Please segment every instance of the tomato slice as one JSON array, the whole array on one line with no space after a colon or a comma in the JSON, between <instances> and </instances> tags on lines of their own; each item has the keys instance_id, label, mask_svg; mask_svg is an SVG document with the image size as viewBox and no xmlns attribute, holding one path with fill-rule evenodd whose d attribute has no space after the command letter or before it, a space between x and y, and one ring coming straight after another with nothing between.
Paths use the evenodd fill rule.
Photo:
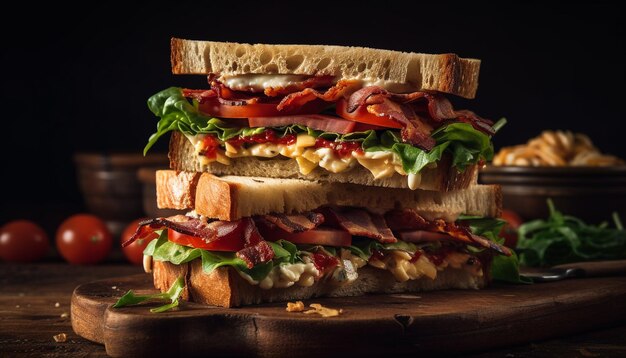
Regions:
<instances>
[{"instance_id":1,"label":"tomato slice","mask_svg":"<svg viewBox=\"0 0 626 358\"><path fill-rule=\"evenodd\" d=\"M181 233L171 229L168 229L168 240L181 245L213 251L222 251L235 252L244 248L243 229L243 225L240 225L239 222L233 222L232 225L225 225L220 227L220 238L211 242L207 242L202 238Z\"/></svg>"},{"instance_id":2,"label":"tomato slice","mask_svg":"<svg viewBox=\"0 0 626 358\"><path fill-rule=\"evenodd\" d=\"M266 235L265 238L269 240L276 240L283 239L298 244L307 244L331 246L350 246L352 241L352 237L347 231L325 228L319 228L297 233L288 233L281 230L275 230L272 235Z\"/></svg>"},{"instance_id":3,"label":"tomato slice","mask_svg":"<svg viewBox=\"0 0 626 358\"><path fill-rule=\"evenodd\" d=\"M347 111L347 100L343 98L336 102L336 114L345 119L353 121L372 125L377 126L391 128L402 128L401 124L393 120L387 116L377 116L368 112L366 106L361 106L351 113Z\"/></svg>"},{"instance_id":4,"label":"tomato slice","mask_svg":"<svg viewBox=\"0 0 626 358\"><path fill-rule=\"evenodd\" d=\"M277 108L278 103L256 103L241 105L233 105L223 104L216 98L208 98L198 105L201 112L211 116L223 118L240 118L263 117L272 117L299 114L316 114L329 107L329 103L319 100L310 102L293 111L279 111Z\"/></svg>"}]
</instances>

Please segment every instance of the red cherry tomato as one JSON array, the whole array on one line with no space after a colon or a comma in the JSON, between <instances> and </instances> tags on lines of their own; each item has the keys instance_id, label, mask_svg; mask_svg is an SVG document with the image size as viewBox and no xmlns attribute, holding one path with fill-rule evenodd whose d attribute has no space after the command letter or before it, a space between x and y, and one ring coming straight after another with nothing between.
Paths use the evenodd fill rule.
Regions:
<instances>
[{"instance_id":1,"label":"red cherry tomato","mask_svg":"<svg viewBox=\"0 0 626 358\"><path fill-rule=\"evenodd\" d=\"M127 246L122 248L124 254L128 261L136 265L142 265L143 261L143 252L146 246L153 240L159 237L158 233L153 232L142 238L137 239ZM140 218L130 223L124 230L121 237L121 241L122 243L130 239L131 236L135 233L139 223L144 220L147 220L144 218Z\"/></svg>"},{"instance_id":2,"label":"red cherry tomato","mask_svg":"<svg viewBox=\"0 0 626 358\"><path fill-rule=\"evenodd\" d=\"M344 119L367 124L381 127L394 128L402 128L402 125L399 123L386 116L379 116L369 113L365 107L358 108L358 109L351 113L347 111L347 100L341 98L336 104L336 113Z\"/></svg>"},{"instance_id":3,"label":"red cherry tomato","mask_svg":"<svg viewBox=\"0 0 626 358\"><path fill-rule=\"evenodd\" d=\"M32 262L40 260L48 252L50 245L48 236L41 227L31 221L23 220L17 220L5 224L0 230L0 259L12 262Z\"/></svg>"},{"instance_id":4,"label":"red cherry tomato","mask_svg":"<svg viewBox=\"0 0 626 358\"><path fill-rule=\"evenodd\" d=\"M111 234L102 220L95 216L87 214L78 214L70 217L63 222L58 229L56 235L56 241L57 247L62 257L71 264L95 264L101 262L107 257L111 250L112 242L112 238Z\"/></svg>"},{"instance_id":5,"label":"red cherry tomato","mask_svg":"<svg viewBox=\"0 0 626 358\"><path fill-rule=\"evenodd\" d=\"M511 248L515 248L517 244L518 238L518 228L523 222L520 216L516 213L510 210L502 209L501 219L502 219L508 222L503 226L499 236L505 238L505 246Z\"/></svg>"}]
</instances>

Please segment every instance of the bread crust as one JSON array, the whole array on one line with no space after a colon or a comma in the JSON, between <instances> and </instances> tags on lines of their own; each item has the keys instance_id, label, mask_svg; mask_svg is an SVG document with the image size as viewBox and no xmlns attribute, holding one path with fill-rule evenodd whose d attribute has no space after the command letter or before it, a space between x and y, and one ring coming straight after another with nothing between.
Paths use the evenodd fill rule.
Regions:
<instances>
[{"instance_id":1,"label":"bread crust","mask_svg":"<svg viewBox=\"0 0 626 358\"><path fill-rule=\"evenodd\" d=\"M217 177L208 173L202 173L195 189L190 187L188 195L182 197L190 196L195 193L194 205L187 206L186 202L175 202L171 205L178 209L194 210L199 214L211 218L230 221L255 215L262 215L276 212L289 214L313 210L325 205L364 207L371 211L383 214L388 211L397 208L409 208L415 210L428 219L442 218L453 221L460 214L465 214L492 217L499 217L502 198L501 188L496 185L474 185L467 189L448 192L443 192L373 187L349 184L314 182L297 179L281 179L254 177L239 177L231 176ZM168 186L158 186L157 199L162 202L161 197L171 197ZM184 175L184 173L170 170L162 170L157 174L161 177ZM177 185L176 190L184 189ZM168 182L177 183L176 179Z\"/></svg>"},{"instance_id":2,"label":"bread crust","mask_svg":"<svg viewBox=\"0 0 626 358\"><path fill-rule=\"evenodd\" d=\"M207 165L202 164L192 143L181 133L176 131L171 134L169 149L170 168L178 171L201 172L207 172L217 175L232 175L258 177L295 178L318 181L355 184L393 188L408 188L408 177L397 173L388 178L374 179L373 175L365 168L359 165L340 173L332 173L319 166L306 176L300 173L296 160L284 157L278 157L270 159L253 157L233 158L230 165L226 165L216 162L212 162ZM421 181L417 189L440 191L450 191L464 189L476 183L478 169L476 165L468 166L462 173L449 165L451 161L449 156L444 155L435 168L424 168L421 172Z\"/></svg>"},{"instance_id":3,"label":"bread crust","mask_svg":"<svg viewBox=\"0 0 626 358\"><path fill-rule=\"evenodd\" d=\"M171 64L173 74L204 74L215 73L221 75L264 74L332 75L342 79L357 79L385 81L402 85L412 90L435 91L452 94L467 98L474 98L478 87L480 60L468 58L461 58L455 54L440 54L436 55L404 52L359 47L312 45L292 45L248 44L190 40L171 38Z\"/></svg>"},{"instance_id":4,"label":"bread crust","mask_svg":"<svg viewBox=\"0 0 626 358\"><path fill-rule=\"evenodd\" d=\"M252 285L239 276L235 270L229 267L220 267L207 275L202 270L201 260L197 259L189 263L177 265L167 262L155 261L153 269L155 287L163 292L167 291L173 282L184 273L190 273L185 276L186 285L182 295L183 299L209 305L219 306L228 308L267 302L276 302L294 300L300 300L323 296L334 297L356 296L372 293L389 293L418 292L448 289L477 289L485 287L488 279L484 276L473 276L464 270L448 268L438 272L436 280L432 280L426 277L401 283L396 281L390 272L367 266L358 269L359 278L351 284L341 285L319 281L309 287L294 286L287 288L262 289L257 285Z\"/></svg>"}]
</instances>

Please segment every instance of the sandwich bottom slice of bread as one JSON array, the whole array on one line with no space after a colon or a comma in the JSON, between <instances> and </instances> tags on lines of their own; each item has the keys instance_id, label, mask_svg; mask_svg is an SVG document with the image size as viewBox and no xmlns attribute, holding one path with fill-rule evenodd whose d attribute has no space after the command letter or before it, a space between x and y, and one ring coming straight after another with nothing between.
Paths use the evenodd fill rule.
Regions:
<instances>
[{"instance_id":1,"label":"sandwich bottom slice of bread","mask_svg":"<svg viewBox=\"0 0 626 358\"><path fill-rule=\"evenodd\" d=\"M488 283L488 278L483 272L462 267L458 268L449 267L437 272L436 278L423 277L419 279L399 282L391 272L371 267L364 267L358 270L358 277L352 283L340 284L332 280L318 281L309 286L297 284L284 288L263 289L258 285L252 285L233 268L221 267L208 274L203 271L201 261L198 259L189 263L178 265L167 262L153 261L153 271L154 285L163 292L167 291L178 277L185 277L185 287L181 296L185 300L191 301L203 304L227 307L234 307L271 302L302 300L317 297L337 297L358 296L370 293L397 293L418 292L449 289L477 289L482 288Z\"/></svg>"},{"instance_id":2,"label":"sandwich bottom slice of bread","mask_svg":"<svg viewBox=\"0 0 626 358\"><path fill-rule=\"evenodd\" d=\"M219 177L204 173L162 171L157 174L157 197L161 207L190 209L189 214L143 221L130 241L156 233L159 239L151 241L144 251L144 269L153 272L155 287L165 292L178 278L185 278L183 297L196 302L227 307L326 296L350 296L372 293L413 292L440 289L478 289L489 283L491 262L494 255L511 255L511 251L500 244L498 237L503 222L492 218L500 209L499 186L477 186L461 191L442 193L423 192L404 189L387 189L335 183L321 184L299 179ZM300 207L289 204L303 201L309 203Z\"/></svg>"}]
</instances>

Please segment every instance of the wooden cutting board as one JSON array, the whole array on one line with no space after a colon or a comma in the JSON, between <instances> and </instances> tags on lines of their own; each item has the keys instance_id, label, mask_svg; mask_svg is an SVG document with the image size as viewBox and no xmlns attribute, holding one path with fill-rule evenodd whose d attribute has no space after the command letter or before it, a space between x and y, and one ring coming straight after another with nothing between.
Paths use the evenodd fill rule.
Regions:
<instances>
[{"instance_id":1,"label":"wooden cutting board","mask_svg":"<svg viewBox=\"0 0 626 358\"><path fill-rule=\"evenodd\" d=\"M105 345L107 353L112 356L187 355L323 356L330 353L334 355L344 354L387 355L418 353L457 353L490 349L576 333L609 325L626 319L626 277L590 278L524 286L496 285L481 291L442 291L417 294L376 295L344 298L323 298L307 300L304 304L319 303L327 307L344 309L340 317L324 318L320 316L285 312L285 302L233 309L218 308L183 302L179 310L157 314L149 313L150 304L118 309L109 308L129 288L141 293L154 292L150 275L144 274L92 282L76 288L72 297L71 316L74 331L85 338Z\"/></svg>"}]
</instances>

